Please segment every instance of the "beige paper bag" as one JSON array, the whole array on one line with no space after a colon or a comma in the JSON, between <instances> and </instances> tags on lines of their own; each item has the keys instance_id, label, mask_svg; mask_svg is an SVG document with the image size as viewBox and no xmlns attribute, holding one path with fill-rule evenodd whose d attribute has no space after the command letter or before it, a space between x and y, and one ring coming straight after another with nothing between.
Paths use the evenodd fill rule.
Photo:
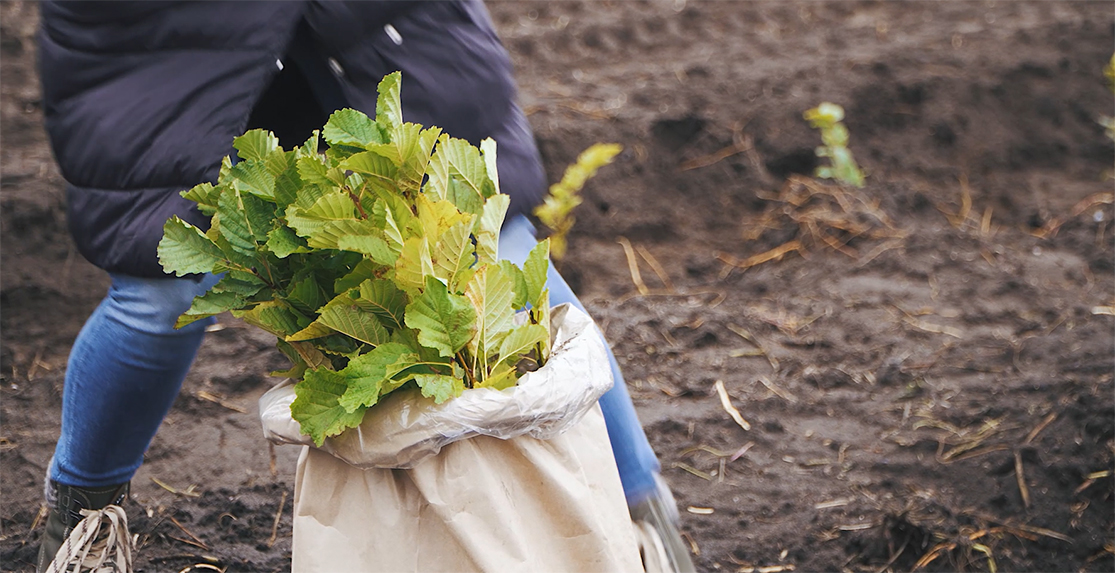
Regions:
<instances>
[{"instance_id":1,"label":"beige paper bag","mask_svg":"<svg viewBox=\"0 0 1115 573\"><path fill-rule=\"evenodd\" d=\"M517 386L505 390L477 389L439 405L415 391L392 393L371 410L359 427L327 439L321 448L305 447L299 461L296 480L293 535L293 569L294 573L425 572L643 572L638 546L597 399L612 385L611 373L601 337L589 316L567 304L552 310L553 353L545 366L522 377ZM259 401L265 436L275 443L312 444L289 415L294 389L287 384L267 392Z\"/></svg>"},{"instance_id":2,"label":"beige paper bag","mask_svg":"<svg viewBox=\"0 0 1115 573\"><path fill-rule=\"evenodd\" d=\"M411 469L358 469L320 450L306 447L299 461L294 503L293 572L385 572L642 572L642 565L600 408L596 406L566 433L546 441L523 435L509 440L480 436L451 444Z\"/></svg>"}]
</instances>

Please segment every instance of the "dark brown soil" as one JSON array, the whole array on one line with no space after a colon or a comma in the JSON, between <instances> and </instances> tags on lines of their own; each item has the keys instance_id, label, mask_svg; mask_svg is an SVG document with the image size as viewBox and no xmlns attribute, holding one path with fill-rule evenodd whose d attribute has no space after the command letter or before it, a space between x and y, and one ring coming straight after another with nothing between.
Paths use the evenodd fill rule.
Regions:
<instances>
[{"instance_id":1,"label":"dark brown soil","mask_svg":"<svg viewBox=\"0 0 1115 573\"><path fill-rule=\"evenodd\" d=\"M517 67L524 101L553 181L580 150L600 140L622 143L626 151L588 186L563 270L605 329L682 510L682 526L702 571L828 571L989 570L1028 571L1115 571L1115 316L1115 255L1111 173L1115 151L1096 119L1115 112L1102 72L1115 44L1115 7L1109 2L652 2L493 2L489 7ZM35 4L5 1L0 42L2 98L2 333L0 562L4 571L29 571L37 545L42 475L57 435L63 373L69 344L106 289L105 276L76 255L65 229L62 181L45 142L34 62ZM135 481L130 509L143 571L180 571L201 563L239 571L287 571L295 448L268 448L257 425L255 399L275 381L264 374L283 364L268 337L226 317L211 335ZM845 106L853 153L869 175L865 188L844 190L810 180L820 139L800 115L823 100ZM747 269L731 265L795 241L803 248ZM725 411L716 389L718 380L751 429L745 432ZM639 265L645 293L633 281L624 242Z\"/></svg>"}]
</instances>

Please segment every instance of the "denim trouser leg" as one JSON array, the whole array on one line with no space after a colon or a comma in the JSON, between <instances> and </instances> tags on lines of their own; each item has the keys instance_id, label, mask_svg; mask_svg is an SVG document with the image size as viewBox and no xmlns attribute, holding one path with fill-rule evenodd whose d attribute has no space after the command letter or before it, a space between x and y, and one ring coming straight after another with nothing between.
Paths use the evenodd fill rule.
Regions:
<instances>
[{"instance_id":1,"label":"denim trouser leg","mask_svg":"<svg viewBox=\"0 0 1115 573\"><path fill-rule=\"evenodd\" d=\"M140 465L146 450L177 395L200 345L206 327L212 320L199 321L181 329L173 329L176 318L189 307L194 297L206 292L219 277L147 279L114 274L108 294L84 325L73 346L66 371L63 398L61 434L50 469L50 478L70 486L95 487L119 484L130 480Z\"/></svg>"},{"instance_id":2,"label":"denim trouser leg","mask_svg":"<svg viewBox=\"0 0 1115 573\"><path fill-rule=\"evenodd\" d=\"M651 448L639 421L618 364L611 350L605 342L614 378L614 386L598 400L604 415L609 437L616 460L625 495L629 504L647 497L656 490L655 476L660 469L659 461ZM499 257L521 265L536 242L533 225L522 215L507 220L502 229L499 244ZM583 306L566 282L551 264L548 277L551 304L555 305L568 302L584 311Z\"/></svg>"}]
</instances>

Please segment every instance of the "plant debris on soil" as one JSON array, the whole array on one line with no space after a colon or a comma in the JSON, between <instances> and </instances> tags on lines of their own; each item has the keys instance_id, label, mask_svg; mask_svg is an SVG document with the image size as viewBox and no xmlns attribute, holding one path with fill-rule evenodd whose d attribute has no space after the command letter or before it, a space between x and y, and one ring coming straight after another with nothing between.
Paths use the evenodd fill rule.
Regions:
<instances>
[{"instance_id":1,"label":"plant debris on soil","mask_svg":"<svg viewBox=\"0 0 1115 573\"><path fill-rule=\"evenodd\" d=\"M1115 252L1112 167L1115 149L1097 119L1112 115L1113 97L1102 76L1115 44L1115 7L1109 2L718 2L675 0L587 2L489 2L488 7L516 66L523 102L553 182L584 148L596 142L619 142L626 149L587 186L561 270L604 329L681 510L681 528L701 571L1115 571ZM0 389L0 571L31 571L43 525L41 482L58 433L61 390L69 345L107 288L107 277L78 256L65 229L64 186L43 132L33 36L38 18L34 2L0 4L0 71L2 234ZM207 337L194 368L135 480L127 509L139 544L138 571L288 571L295 447L270 447L260 435L256 402L285 363L268 336L224 315ZM824 100L842 105L855 159L868 176L861 190L813 178L819 136L800 115Z\"/></svg>"}]
</instances>

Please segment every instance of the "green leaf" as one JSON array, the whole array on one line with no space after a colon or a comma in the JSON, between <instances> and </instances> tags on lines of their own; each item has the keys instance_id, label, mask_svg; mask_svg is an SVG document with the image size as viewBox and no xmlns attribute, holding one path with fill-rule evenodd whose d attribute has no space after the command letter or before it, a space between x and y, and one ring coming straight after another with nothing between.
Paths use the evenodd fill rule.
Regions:
<instances>
[{"instance_id":1,"label":"green leaf","mask_svg":"<svg viewBox=\"0 0 1115 573\"><path fill-rule=\"evenodd\" d=\"M476 313L468 299L462 296L450 294L443 283L433 277L426 277L426 290L406 307L405 320L406 325L417 330L419 342L423 345L438 350L441 356L451 357L466 345L475 332Z\"/></svg>"},{"instance_id":2,"label":"green leaf","mask_svg":"<svg viewBox=\"0 0 1115 573\"><path fill-rule=\"evenodd\" d=\"M472 304L478 318L477 333L469 343L469 349L472 355L480 359L481 364L487 364L489 358L494 355L504 337L514 326L513 320L514 314L512 307L514 296L512 279L498 266L488 265L480 268L469 283L465 295Z\"/></svg>"},{"instance_id":3,"label":"green leaf","mask_svg":"<svg viewBox=\"0 0 1115 573\"><path fill-rule=\"evenodd\" d=\"M164 234L157 248L157 253L160 263L165 271L180 277L192 274L211 272L219 264L223 262L225 258L219 247L197 228L173 215L164 226Z\"/></svg>"},{"instance_id":4,"label":"green leaf","mask_svg":"<svg viewBox=\"0 0 1115 573\"><path fill-rule=\"evenodd\" d=\"M327 326L319 321L316 320L307 326L284 339L287 342L297 342L314 340L323 338L337 333L337 331Z\"/></svg>"},{"instance_id":5,"label":"green leaf","mask_svg":"<svg viewBox=\"0 0 1115 573\"><path fill-rule=\"evenodd\" d=\"M395 169L391 170L393 180L388 188L396 188L402 191L417 191L425 175L431 158L431 154L441 132L439 128L422 129L421 125L406 123L392 129L392 142L368 146L369 151L387 159Z\"/></svg>"},{"instance_id":6,"label":"green leaf","mask_svg":"<svg viewBox=\"0 0 1115 573\"><path fill-rule=\"evenodd\" d=\"M377 88L378 95L376 107L376 121L385 126L390 130L398 127L403 123L400 91L401 83L401 72L393 72L382 79Z\"/></svg>"},{"instance_id":7,"label":"green leaf","mask_svg":"<svg viewBox=\"0 0 1115 573\"><path fill-rule=\"evenodd\" d=\"M308 315L312 315L316 313L319 308L327 302L326 296L313 274L308 273L305 277L293 282L289 288L286 300L298 310Z\"/></svg>"},{"instance_id":8,"label":"green leaf","mask_svg":"<svg viewBox=\"0 0 1115 573\"><path fill-rule=\"evenodd\" d=\"M362 342L373 345L383 344L389 340L390 334L377 317L375 313L362 307L355 298L354 293L350 291L339 295L332 300L319 310L320 315L317 321L322 324Z\"/></svg>"},{"instance_id":9,"label":"green leaf","mask_svg":"<svg viewBox=\"0 0 1115 573\"><path fill-rule=\"evenodd\" d=\"M434 374L415 374L414 379L421 390L423 396L432 398L436 404L440 404L453 397L461 396L465 388L462 380L453 376Z\"/></svg>"},{"instance_id":10,"label":"green leaf","mask_svg":"<svg viewBox=\"0 0 1115 573\"><path fill-rule=\"evenodd\" d=\"M477 149L464 140L442 135L433 154L427 171L429 179L423 191L436 199L450 201L462 211L473 213L477 213L482 205L483 199L495 193L494 183L487 177L487 168Z\"/></svg>"},{"instance_id":11,"label":"green leaf","mask_svg":"<svg viewBox=\"0 0 1115 573\"><path fill-rule=\"evenodd\" d=\"M377 151L365 151L349 157L340 164L340 168L361 174L374 186L394 192L398 192L398 184L396 180L398 172L397 164Z\"/></svg>"},{"instance_id":12,"label":"green leaf","mask_svg":"<svg viewBox=\"0 0 1115 573\"><path fill-rule=\"evenodd\" d=\"M219 231L232 247L246 254L254 254L258 243L266 243L274 217L274 206L250 194L242 193L235 189L230 189L221 195L218 210L220 221Z\"/></svg>"},{"instance_id":13,"label":"green leaf","mask_svg":"<svg viewBox=\"0 0 1115 573\"><path fill-rule=\"evenodd\" d=\"M502 270L509 278L512 283L512 287L514 294L512 305L515 310L524 309L530 301L527 296L529 291L523 271L512 262L505 260L500 260L499 265Z\"/></svg>"},{"instance_id":14,"label":"green leaf","mask_svg":"<svg viewBox=\"0 0 1115 573\"><path fill-rule=\"evenodd\" d=\"M514 329L503 339L499 351L499 360L497 364L506 364L510 366L517 364L524 354L528 354L537 344L548 338L549 332L540 324L525 324Z\"/></svg>"},{"instance_id":15,"label":"green leaf","mask_svg":"<svg viewBox=\"0 0 1115 573\"><path fill-rule=\"evenodd\" d=\"M381 266L367 259L362 259L359 263L352 267L351 271L334 281L333 290L336 294L347 291L357 287L365 281L374 278L378 270L382 269Z\"/></svg>"},{"instance_id":16,"label":"green leaf","mask_svg":"<svg viewBox=\"0 0 1115 573\"><path fill-rule=\"evenodd\" d=\"M416 198L417 216L422 235L432 242L449 228L463 221L472 221L472 215L460 212L451 202L443 200L432 201L426 194L421 194Z\"/></svg>"},{"instance_id":17,"label":"green leaf","mask_svg":"<svg viewBox=\"0 0 1115 573\"><path fill-rule=\"evenodd\" d=\"M319 198L309 209L294 207L288 209L287 214L288 225L296 231L298 235L305 237L312 237L323 229L329 221L346 220L356 220L355 211L355 205L348 193L328 193Z\"/></svg>"},{"instance_id":18,"label":"green leaf","mask_svg":"<svg viewBox=\"0 0 1115 573\"><path fill-rule=\"evenodd\" d=\"M230 292L238 294L246 299L255 295L261 291L266 285L265 283L253 274L236 270L227 271L224 276L211 290L215 292Z\"/></svg>"},{"instance_id":19,"label":"green leaf","mask_svg":"<svg viewBox=\"0 0 1115 573\"><path fill-rule=\"evenodd\" d=\"M297 313L287 304L281 301L273 300L260 303L251 309L243 310L234 310L232 314L250 324L256 326L281 338L285 338L301 330L303 322L309 323L307 319Z\"/></svg>"},{"instance_id":20,"label":"green leaf","mask_svg":"<svg viewBox=\"0 0 1115 573\"><path fill-rule=\"evenodd\" d=\"M445 282L451 292L460 292L464 290L461 282L472 274L467 272L474 263L476 258L470 235L472 226L471 221L465 220L451 227L438 238L436 246L431 254L434 271L434 275Z\"/></svg>"},{"instance_id":21,"label":"green leaf","mask_svg":"<svg viewBox=\"0 0 1115 573\"><path fill-rule=\"evenodd\" d=\"M397 254L401 253L404 242L411 234L408 229L415 224L415 216L402 198L392 194L384 194L375 202L372 213L372 218L376 225L384 231L384 237L387 241L390 249Z\"/></svg>"},{"instance_id":22,"label":"green leaf","mask_svg":"<svg viewBox=\"0 0 1115 573\"><path fill-rule=\"evenodd\" d=\"M297 171L302 182L306 185L316 185L327 189L340 186L344 183L345 175L343 170L339 168L330 168L324 161L323 157L315 153L314 155L302 156L297 159Z\"/></svg>"},{"instance_id":23,"label":"green leaf","mask_svg":"<svg viewBox=\"0 0 1115 573\"><path fill-rule=\"evenodd\" d=\"M353 359L349 363L340 373L347 379L348 388L338 403L348 411L354 411L361 407L370 407L378 401L384 382L410 367L419 361L419 356L406 345L392 342L380 345L372 350Z\"/></svg>"},{"instance_id":24,"label":"green leaf","mask_svg":"<svg viewBox=\"0 0 1115 573\"><path fill-rule=\"evenodd\" d=\"M491 376L482 381L477 383L476 388L491 388L497 390L502 390L513 386L517 383L519 376L515 368L506 364L504 364L492 372Z\"/></svg>"},{"instance_id":25,"label":"green leaf","mask_svg":"<svg viewBox=\"0 0 1115 573\"><path fill-rule=\"evenodd\" d=\"M497 144L495 140L491 138L485 138L481 143L480 148L483 158L486 170L486 174L493 185L495 194L501 193L499 186L499 182L497 156L496 152ZM491 194L486 196L491 198Z\"/></svg>"},{"instance_id":26,"label":"green leaf","mask_svg":"<svg viewBox=\"0 0 1115 573\"><path fill-rule=\"evenodd\" d=\"M355 110L345 108L332 113L321 134L330 145L346 144L361 147L375 143L383 143L385 140L379 126L364 114Z\"/></svg>"},{"instance_id":27,"label":"green leaf","mask_svg":"<svg viewBox=\"0 0 1115 573\"><path fill-rule=\"evenodd\" d=\"M359 285L359 297L356 301L357 305L373 313L389 328L393 330L405 328L404 313L408 302L407 295L397 287L394 282L387 280L367 280Z\"/></svg>"},{"instance_id":28,"label":"green leaf","mask_svg":"<svg viewBox=\"0 0 1115 573\"><path fill-rule=\"evenodd\" d=\"M279 143L278 139L273 133L260 129L255 129L249 131L233 140L233 146L237 151L240 158L247 161L260 160L265 159L273 152L279 149Z\"/></svg>"},{"instance_id":29,"label":"green leaf","mask_svg":"<svg viewBox=\"0 0 1115 573\"><path fill-rule=\"evenodd\" d=\"M207 318L242 306L245 301L242 295L231 292L222 292L211 290L200 296L196 297L187 311L179 316L175 324L175 328L180 328L201 319Z\"/></svg>"},{"instance_id":30,"label":"green leaf","mask_svg":"<svg viewBox=\"0 0 1115 573\"><path fill-rule=\"evenodd\" d=\"M356 252L366 255L377 263L388 266L393 266L399 255L391 250L385 240L381 236L370 234L361 235L349 234L337 238L337 249Z\"/></svg>"},{"instance_id":31,"label":"green leaf","mask_svg":"<svg viewBox=\"0 0 1115 573\"><path fill-rule=\"evenodd\" d=\"M286 208L297 201L300 192L303 188L303 182L299 173L298 166L297 157L293 151L287 154L289 158L289 163L283 171L275 176L274 195L274 199L281 210L285 211Z\"/></svg>"},{"instance_id":32,"label":"green leaf","mask_svg":"<svg viewBox=\"0 0 1115 573\"><path fill-rule=\"evenodd\" d=\"M206 182L195 186L189 190L181 192L181 196L198 204L199 211L208 216L212 216L216 211L220 194L220 190L216 188L210 183Z\"/></svg>"},{"instance_id":33,"label":"green leaf","mask_svg":"<svg viewBox=\"0 0 1115 573\"><path fill-rule=\"evenodd\" d=\"M359 426L366 408L358 408L350 412L340 405L339 400L347 390L347 379L339 373L326 370L306 370L304 379L295 385L296 398L291 405L291 416L299 422L302 432L312 438L317 446L321 447L326 437L338 435L346 429Z\"/></svg>"},{"instance_id":34,"label":"green leaf","mask_svg":"<svg viewBox=\"0 0 1115 573\"><path fill-rule=\"evenodd\" d=\"M230 170L231 184L239 191L250 193L259 197L273 201L275 200L275 178L268 170L266 162L261 161L243 161L233 166Z\"/></svg>"},{"instance_id":35,"label":"green leaf","mask_svg":"<svg viewBox=\"0 0 1115 573\"><path fill-rule=\"evenodd\" d=\"M297 235L293 230L285 225L274 229L267 234L266 248L280 258L285 258L295 253L306 253L310 251L305 240Z\"/></svg>"},{"instance_id":36,"label":"green leaf","mask_svg":"<svg viewBox=\"0 0 1115 573\"><path fill-rule=\"evenodd\" d=\"M523 265L523 274L527 290L526 295L527 302L533 305L539 300L546 283L549 267L549 240L545 239L537 244L531 251Z\"/></svg>"},{"instance_id":37,"label":"green leaf","mask_svg":"<svg viewBox=\"0 0 1115 573\"><path fill-rule=\"evenodd\" d=\"M474 233L476 240L476 254L478 264L494 264L498 259L498 241L499 233L505 218L510 201L510 196L499 194L491 197L485 204L480 216L476 218Z\"/></svg>"},{"instance_id":38,"label":"green leaf","mask_svg":"<svg viewBox=\"0 0 1115 573\"><path fill-rule=\"evenodd\" d=\"M418 294L425 286L426 277L435 275L428 242L424 238L412 236L407 239L395 264L395 282L402 289L413 296Z\"/></svg>"}]
</instances>

